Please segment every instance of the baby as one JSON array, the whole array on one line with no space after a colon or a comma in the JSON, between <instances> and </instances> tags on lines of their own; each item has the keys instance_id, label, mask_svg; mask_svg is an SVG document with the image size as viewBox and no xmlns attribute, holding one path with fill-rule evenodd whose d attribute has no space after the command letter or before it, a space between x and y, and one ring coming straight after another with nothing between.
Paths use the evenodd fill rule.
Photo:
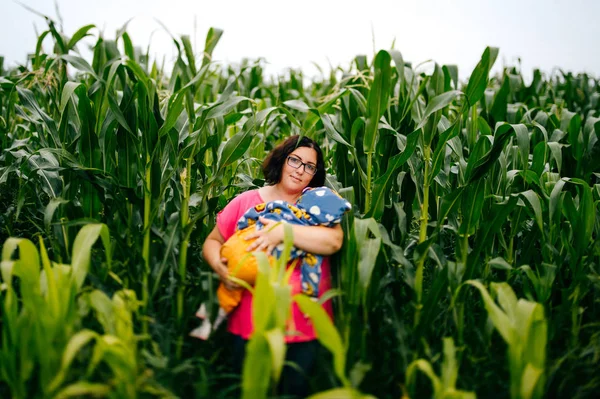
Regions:
<instances>
[{"instance_id":1,"label":"baby","mask_svg":"<svg viewBox=\"0 0 600 399\"><path fill-rule=\"evenodd\" d=\"M221 249L221 256L226 258L230 275L253 285L257 274L257 262L255 256L248 256L246 249L253 241L243 238L249 233L263 228L263 224L259 220L259 216L270 220L287 222L298 225L315 226L319 225L330 227L340 223L343 214L351 209L351 204L327 187L306 188L296 205L280 200L273 201L257 205L247 211L239 220L234 235L225 242ZM210 331L216 329L229 313L239 304L242 294L242 288L228 290L222 282L217 291L220 306L219 313L213 328L206 315L206 310L203 304L195 315L204 320L203 324L189 334L202 339L207 339ZM321 276L321 267L323 259L321 255L312 254L292 246L290 260L301 259L301 284L303 292L316 300L319 294L318 289ZM269 257L270 262L281 256L284 246L280 243Z\"/></svg>"}]
</instances>

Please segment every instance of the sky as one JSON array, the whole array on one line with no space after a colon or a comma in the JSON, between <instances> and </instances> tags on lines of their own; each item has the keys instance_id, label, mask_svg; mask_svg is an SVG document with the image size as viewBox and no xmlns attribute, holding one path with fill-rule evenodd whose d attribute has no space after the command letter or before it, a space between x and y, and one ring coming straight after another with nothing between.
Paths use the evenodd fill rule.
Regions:
<instances>
[{"instance_id":1,"label":"sky","mask_svg":"<svg viewBox=\"0 0 600 399\"><path fill-rule=\"evenodd\" d=\"M55 0L0 0L0 13L3 17L0 26L0 55L5 57L5 67L24 63L28 53L34 53L38 33L48 29L44 19L24 8L23 4L62 23L63 32L69 36L84 25L95 24L97 28L91 31L95 36L101 33L107 39L114 38L117 30L130 19L127 30L134 44L145 48L150 45L150 55L168 63L174 61L177 52L163 24L173 36L189 35L198 52L202 51L206 34L211 26L225 31L213 55L213 61L238 64L243 58L265 58L267 73L277 75L289 68L303 69L310 77L317 73L316 63L327 73L332 66L348 67L356 55L367 55L371 60L376 50L393 48L401 52L405 60L415 65L432 60L440 64L454 64L458 66L461 79L467 79L487 46L499 47L500 53L494 69L520 64L525 77L531 76L535 67L549 74L556 68L600 76L599 24L600 1L594 0L419 0L345 0L304 0L300 1L274 0L58 0L58 15ZM89 54L85 45L79 47L83 55ZM45 50L50 51L50 39L46 39ZM93 44L95 38L84 43Z\"/></svg>"}]
</instances>

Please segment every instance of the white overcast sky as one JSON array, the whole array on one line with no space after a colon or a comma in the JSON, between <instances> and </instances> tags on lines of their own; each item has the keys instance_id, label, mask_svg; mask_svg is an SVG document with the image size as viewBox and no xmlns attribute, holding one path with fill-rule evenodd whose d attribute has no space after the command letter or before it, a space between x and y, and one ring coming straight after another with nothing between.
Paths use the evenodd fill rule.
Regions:
<instances>
[{"instance_id":1,"label":"white overcast sky","mask_svg":"<svg viewBox=\"0 0 600 399\"><path fill-rule=\"evenodd\" d=\"M534 67L550 73L555 67L575 72L587 72L600 77L600 1L594 0L419 0L304 0L300 1L274 0L138 0L58 0L64 31L69 36L85 24L95 24L106 39L114 38L116 30L132 17L127 29L135 45L145 48L150 42L151 54L168 62L174 58L175 49L168 35L156 20L160 20L175 35L187 34L191 36L201 52L208 27L214 26L224 30L224 34L214 53L214 61L238 62L243 58L263 57L268 61L267 72L277 74L290 67L303 69L309 74L315 74L314 62L329 71L329 65L346 67L357 54L366 54L371 60L374 50L389 49L395 39L395 48L414 65L427 60L458 65L461 78L467 78L487 45L501 48L496 66L513 65L521 58L523 72L529 77ZM44 20L12 0L0 0L0 55L5 56L5 67L25 62L27 54L35 51L36 33L47 28ZM56 20L55 0L20 0L24 4ZM50 50L50 40L46 39L46 49Z\"/></svg>"}]
</instances>

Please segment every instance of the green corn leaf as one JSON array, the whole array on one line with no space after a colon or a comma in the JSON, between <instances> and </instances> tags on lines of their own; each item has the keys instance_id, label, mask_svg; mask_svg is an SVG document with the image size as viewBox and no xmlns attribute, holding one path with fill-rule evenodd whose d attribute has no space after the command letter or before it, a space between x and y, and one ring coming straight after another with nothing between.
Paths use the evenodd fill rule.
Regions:
<instances>
[{"instance_id":1,"label":"green corn leaf","mask_svg":"<svg viewBox=\"0 0 600 399\"><path fill-rule=\"evenodd\" d=\"M459 234L464 235L471 235L475 233L479 220L481 216L485 198L485 185L482 180L480 180L466 187L466 189L461 198L462 204L462 222L459 230Z\"/></svg>"},{"instance_id":2,"label":"green corn leaf","mask_svg":"<svg viewBox=\"0 0 600 399\"><path fill-rule=\"evenodd\" d=\"M408 160L412 155L417 147L419 135L419 131L413 131L407 138L406 145L403 152L390 158L386 172L374 181L374 185L372 206L365 216L379 219L382 214L385 201L385 197L388 193L390 184L393 182L392 178Z\"/></svg>"},{"instance_id":3,"label":"green corn leaf","mask_svg":"<svg viewBox=\"0 0 600 399\"><path fill-rule=\"evenodd\" d=\"M252 101L247 97L234 96L229 98L225 101L211 108L206 114L205 120L208 120L226 116L232 110L239 104L244 101Z\"/></svg>"},{"instance_id":4,"label":"green corn leaf","mask_svg":"<svg viewBox=\"0 0 600 399\"><path fill-rule=\"evenodd\" d=\"M94 340L98 339L98 335L96 332L85 329L78 332L70 338L62 356L61 367L58 373L47 388L48 392L55 392L64 382L70 367L75 357L81 350L84 347Z\"/></svg>"},{"instance_id":5,"label":"green corn leaf","mask_svg":"<svg viewBox=\"0 0 600 399\"><path fill-rule=\"evenodd\" d=\"M490 110L490 114L493 118L494 121L498 122L506 120L507 107L508 97L510 93L510 80L508 76L504 75L500 89L497 92L494 98L493 104Z\"/></svg>"},{"instance_id":6,"label":"green corn leaf","mask_svg":"<svg viewBox=\"0 0 600 399\"><path fill-rule=\"evenodd\" d=\"M579 228L578 223L579 225L579 218L577 209L571 193L569 192L565 192L562 201L562 210L564 214L567 218L571 224L573 231L577 231Z\"/></svg>"},{"instance_id":7,"label":"green corn leaf","mask_svg":"<svg viewBox=\"0 0 600 399\"><path fill-rule=\"evenodd\" d=\"M187 59L190 70L191 74L196 76L197 72L195 57L193 51L192 46L189 35L182 35L181 37L181 41L183 45L185 54Z\"/></svg>"},{"instance_id":8,"label":"green corn leaf","mask_svg":"<svg viewBox=\"0 0 600 399\"><path fill-rule=\"evenodd\" d=\"M241 158L248 149L254 137L253 132L250 130L243 129L232 137L224 146L219 161L219 171Z\"/></svg>"},{"instance_id":9,"label":"green corn leaf","mask_svg":"<svg viewBox=\"0 0 600 399\"><path fill-rule=\"evenodd\" d=\"M334 360L334 367L336 374L345 387L351 385L345 374L346 351L341 338L331 319L322 306L305 295L299 294L292 298L298 305L301 311L307 314L313 323L319 342L332 353Z\"/></svg>"},{"instance_id":10,"label":"green corn leaf","mask_svg":"<svg viewBox=\"0 0 600 399\"><path fill-rule=\"evenodd\" d=\"M463 93L457 90L447 92L443 93L435 97L429 102L420 122L416 129L417 130L423 128L427 122L430 116L436 112L448 106L455 98Z\"/></svg>"},{"instance_id":11,"label":"green corn leaf","mask_svg":"<svg viewBox=\"0 0 600 399\"><path fill-rule=\"evenodd\" d=\"M302 126L295 116L286 108L284 107L279 107L278 110L283 113L292 124L300 128L302 127Z\"/></svg>"},{"instance_id":12,"label":"green corn leaf","mask_svg":"<svg viewBox=\"0 0 600 399\"><path fill-rule=\"evenodd\" d=\"M56 59L62 59L66 61L79 71L85 72L96 78L97 78L95 71L92 67L86 60L81 57L72 55L63 55Z\"/></svg>"},{"instance_id":13,"label":"green corn leaf","mask_svg":"<svg viewBox=\"0 0 600 399\"><path fill-rule=\"evenodd\" d=\"M126 59L128 60L125 60L124 64L134 75L146 88L147 93L149 91L148 88L150 83L147 75L145 72L138 63L131 59Z\"/></svg>"},{"instance_id":14,"label":"green corn leaf","mask_svg":"<svg viewBox=\"0 0 600 399\"><path fill-rule=\"evenodd\" d=\"M73 276L77 287L81 288L86 277L89 269L92 247L99 237L102 239L105 251L105 257L109 271L110 269L112 260L110 238L107 226L103 224L89 224L82 227L76 237L73 245L72 254L72 260Z\"/></svg>"},{"instance_id":15,"label":"green corn leaf","mask_svg":"<svg viewBox=\"0 0 600 399\"><path fill-rule=\"evenodd\" d=\"M282 329L276 328L265 332L265 337L268 343L271 356L272 370L272 377L274 382L277 383L279 381L284 364L286 352L286 348L285 339Z\"/></svg>"},{"instance_id":16,"label":"green corn leaf","mask_svg":"<svg viewBox=\"0 0 600 399\"><path fill-rule=\"evenodd\" d=\"M551 155L552 157L555 161L557 166L557 170L560 172L562 168L562 149L563 145L557 142L550 142L549 141L548 146L550 149Z\"/></svg>"},{"instance_id":17,"label":"green corn leaf","mask_svg":"<svg viewBox=\"0 0 600 399\"><path fill-rule=\"evenodd\" d=\"M474 106L482 97L487 86L489 72L494 64L498 54L498 48L491 47L487 47L482 55L481 59L470 76L466 91L465 93L469 107Z\"/></svg>"},{"instance_id":18,"label":"green corn leaf","mask_svg":"<svg viewBox=\"0 0 600 399\"><path fill-rule=\"evenodd\" d=\"M444 90L449 91L452 87L449 82L452 82L454 88L458 88L459 81L458 74L458 66L456 65L444 65L442 68L445 78L447 82L445 85L446 89Z\"/></svg>"},{"instance_id":19,"label":"green corn leaf","mask_svg":"<svg viewBox=\"0 0 600 399\"><path fill-rule=\"evenodd\" d=\"M465 187L461 187L451 192L443 197L441 201L440 209L438 215L438 224L437 228L441 229L446 218L460 203L462 196Z\"/></svg>"},{"instance_id":20,"label":"green corn leaf","mask_svg":"<svg viewBox=\"0 0 600 399\"><path fill-rule=\"evenodd\" d=\"M85 167L99 169L102 167L102 154L97 134L95 130L95 115L92 108L92 103L87 93L85 86L80 85L75 88L74 92L77 96L77 110L80 123L80 138L77 143L79 160ZM82 199L82 207L86 216L92 218L97 218L102 206L97 190L89 181L81 181Z\"/></svg>"},{"instance_id":21,"label":"green corn leaf","mask_svg":"<svg viewBox=\"0 0 600 399\"><path fill-rule=\"evenodd\" d=\"M115 315L113 303L106 293L99 290L93 290L88 296L88 300L91 308L96 312L96 317L103 329L105 334L116 335L115 322Z\"/></svg>"},{"instance_id":22,"label":"green corn leaf","mask_svg":"<svg viewBox=\"0 0 600 399\"><path fill-rule=\"evenodd\" d=\"M303 113L309 112L310 108L304 101L300 100L289 100L284 102L283 101L283 105L287 106L287 107Z\"/></svg>"},{"instance_id":23,"label":"green corn leaf","mask_svg":"<svg viewBox=\"0 0 600 399\"><path fill-rule=\"evenodd\" d=\"M572 154L576 161L581 161L583 154L583 137L581 129L582 122L580 114L574 114L569 120L568 128L567 129L569 140L570 146L571 144Z\"/></svg>"},{"instance_id":24,"label":"green corn leaf","mask_svg":"<svg viewBox=\"0 0 600 399\"><path fill-rule=\"evenodd\" d=\"M371 278L381 246L382 237L376 222L374 218L364 219L354 218L354 236L356 240L358 251L358 274L360 283L365 293L370 285Z\"/></svg>"},{"instance_id":25,"label":"green corn leaf","mask_svg":"<svg viewBox=\"0 0 600 399\"><path fill-rule=\"evenodd\" d=\"M103 359L112 370L113 373L126 380L135 376L134 375L136 364L135 353L131 350L134 349L118 337L111 335L103 335L98 339L96 347L101 347Z\"/></svg>"},{"instance_id":26,"label":"green corn leaf","mask_svg":"<svg viewBox=\"0 0 600 399\"><path fill-rule=\"evenodd\" d=\"M79 381L81 382L76 382L66 387L55 395L53 398L56 399L78 398L87 396L94 397L104 397L110 394L112 390L111 386L107 384L92 383L84 381Z\"/></svg>"},{"instance_id":27,"label":"green corn leaf","mask_svg":"<svg viewBox=\"0 0 600 399\"><path fill-rule=\"evenodd\" d=\"M185 92L181 91L180 92L172 96L169 100L165 122L161 127L159 131L159 136L162 136L168 133L175 125L177 121L184 109L183 101L185 98Z\"/></svg>"},{"instance_id":28,"label":"green corn leaf","mask_svg":"<svg viewBox=\"0 0 600 399\"><path fill-rule=\"evenodd\" d=\"M521 158L521 165L524 170L528 169L528 161L530 149L530 143L528 130L525 125L519 124L521 125L515 125L514 128L516 135L520 158Z\"/></svg>"},{"instance_id":29,"label":"green corn leaf","mask_svg":"<svg viewBox=\"0 0 600 399\"><path fill-rule=\"evenodd\" d=\"M82 83L79 83L68 81L63 88L61 96L60 111L62 113L64 113L68 102L73 100L73 95L75 91L81 84Z\"/></svg>"},{"instance_id":30,"label":"green corn leaf","mask_svg":"<svg viewBox=\"0 0 600 399\"><path fill-rule=\"evenodd\" d=\"M469 280L464 284L469 284L477 288L481 293L488 316L508 346L509 367L511 380L510 391L512 398L521 398L524 392L528 397L540 398L543 394L543 371L545 366L547 331L547 323L545 319L543 307L539 304L521 299L517 300L515 293L507 283L492 283L491 288L496 294L502 310L496 305L486 289L479 281ZM535 369L541 370L538 374Z\"/></svg>"},{"instance_id":31,"label":"green corn leaf","mask_svg":"<svg viewBox=\"0 0 600 399\"><path fill-rule=\"evenodd\" d=\"M136 59L133 44L127 32L123 31L122 35L121 36L123 41L123 45L125 53L129 59L135 60ZM118 33L116 39L118 39ZM107 81L110 82L110 80Z\"/></svg>"},{"instance_id":32,"label":"green corn leaf","mask_svg":"<svg viewBox=\"0 0 600 399\"><path fill-rule=\"evenodd\" d=\"M596 171L600 170L600 120L596 118L588 118L588 120L585 127L590 129L587 135L589 142L586 151L584 155L585 167L584 177L588 176Z\"/></svg>"},{"instance_id":33,"label":"green corn leaf","mask_svg":"<svg viewBox=\"0 0 600 399\"><path fill-rule=\"evenodd\" d=\"M68 50L69 49L73 49L78 42L82 39L87 36L89 36L89 30L90 30L96 26L92 24L90 24L82 27L75 32L69 41L67 45Z\"/></svg>"},{"instance_id":34,"label":"green corn leaf","mask_svg":"<svg viewBox=\"0 0 600 399\"><path fill-rule=\"evenodd\" d=\"M242 399L266 398L271 374L271 360L269 344L264 334L255 332L246 346L246 354L244 361L242 379Z\"/></svg>"},{"instance_id":35,"label":"green corn leaf","mask_svg":"<svg viewBox=\"0 0 600 399\"><path fill-rule=\"evenodd\" d=\"M275 302L276 298L275 293L269 279L270 271L270 265L267 257L264 252L252 252L256 258L258 269L253 300L253 322L255 331L260 333L273 328L275 323L274 308L277 304Z\"/></svg>"},{"instance_id":36,"label":"green corn leaf","mask_svg":"<svg viewBox=\"0 0 600 399\"><path fill-rule=\"evenodd\" d=\"M536 223L539 228L543 236L544 234L543 220L542 213L542 209L539 197L533 190L529 190L520 194L525 198L527 202L533 211Z\"/></svg>"},{"instance_id":37,"label":"green corn leaf","mask_svg":"<svg viewBox=\"0 0 600 399\"><path fill-rule=\"evenodd\" d=\"M223 117L233 110L236 106L244 101L251 101L251 99L246 97L240 96L235 96L229 98L225 101L209 109L206 115L205 120L213 119L219 117Z\"/></svg>"},{"instance_id":38,"label":"green corn leaf","mask_svg":"<svg viewBox=\"0 0 600 399\"><path fill-rule=\"evenodd\" d=\"M33 68L36 70L40 68L43 57L41 56L43 43L46 37L51 32L48 30L43 32L42 32L39 36L37 40L36 47L33 59Z\"/></svg>"},{"instance_id":39,"label":"green corn leaf","mask_svg":"<svg viewBox=\"0 0 600 399\"><path fill-rule=\"evenodd\" d=\"M492 131L486 120L480 116L478 117L477 126L481 135L492 135Z\"/></svg>"},{"instance_id":40,"label":"green corn leaf","mask_svg":"<svg viewBox=\"0 0 600 399\"><path fill-rule=\"evenodd\" d=\"M346 141L335 128L331 120L331 116L327 114L324 114L320 117L328 137L338 143L346 146L350 148L354 147Z\"/></svg>"},{"instance_id":41,"label":"green corn leaf","mask_svg":"<svg viewBox=\"0 0 600 399\"><path fill-rule=\"evenodd\" d=\"M53 142L52 146L55 148L60 148L60 142L56 123L40 106L31 90L22 88L19 84L15 88L23 105L30 111L35 118L42 121L48 130L48 131Z\"/></svg>"},{"instance_id":42,"label":"green corn leaf","mask_svg":"<svg viewBox=\"0 0 600 399\"><path fill-rule=\"evenodd\" d=\"M489 260L488 263L489 266L497 269L506 270L510 270L512 269L512 265L511 265L502 257L496 257L496 258Z\"/></svg>"},{"instance_id":43,"label":"green corn leaf","mask_svg":"<svg viewBox=\"0 0 600 399\"><path fill-rule=\"evenodd\" d=\"M468 280L463 284L468 284L473 286L479 290L483 299L485 308L486 308L488 315L494 326L498 331L502 337L509 345L515 341L515 333L513 325L510 319L494 301L485 287L479 281L473 280Z\"/></svg>"},{"instance_id":44,"label":"green corn leaf","mask_svg":"<svg viewBox=\"0 0 600 399\"><path fill-rule=\"evenodd\" d=\"M26 239L10 238L5 241L2 251L2 262L10 262L14 253L18 248L19 259L14 264L13 269L2 267L2 276L5 283L11 287L12 274L19 277L23 282L23 286L29 290L37 291L36 287L39 288L40 268L40 259L38 251L32 242Z\"/></svg>"},{"instance_id":45,"label":"green corn leaf","mask_svg":"<svg viewBox=\"0 0 600 399\"><path fill-rule=\"evenodd\" d=\"M536 173L538 177L541 176L548 157L548 146L546 142L540 142L535 146L533 154L533 159L531 167L531 170Z\"/></svg>"},{"instance_id":46,"label":"green corn leaf","mask_svg":"<svg viewBox=\"0 0 600 399\"><path fill-rule=\"evenodd\" d=\"M379 121L387 108L387 104L390 96L391 88L391 56L387 51L381 50L376 56L374 62L375 73L373 82L370 89L367 103L368 115L363 143L365 152L369 153L374 151L377 135Z\"/></svg>"},{"instance_id":47,"label":"green corn leaf","mask_svg":"<svg viewBox=\"0 0 600 399\"><path fill-rule=\"evenodd\" d=\"M351 100L352 99L355 106L358 107L359 113L364 116L367 112L367 100L361 92L352 88L349 88L350 96Z\"/></svg>"},{"instance_id":48,"label":"green corn leaf","mask_svg":"<svg viewBox=\"0 0 600 399\"><path fill-rule=\"evenodd\" d=\"M389 53L391 57L394 62L397 72L398 76L398 82L400 86L400 92L403 93L406 85L405 76L404 70L405 66L404 60L402 54L397 50L390 50Z\"/></svg>"},{"instance_id":49,"label":"green corn leaf","mask_svg":"<svg viewBox=\"0 0 600 399\"><path fill-rule=\"evenodd\" d=\"M220 39L223 34L223 30L216 28L211 27L207 34L203 56L202 67L206 66L211 60L212 54Z\"/></svg>"},{"instance_id":50,"label":"green corn leaf","mask_svg":"<svg viewBox=\"0 0 600 399\"><path fill-rule=\"evenodd\" d=\"M515 293L509 285L505 283L491 283L490 288L495 294L498 302L508 317L511 322L511 325L517 325L518 305L518 300Z\"/></svg>"},{"instance_id":51,"label":"green corn leaf","mask_svg":"<svg viewBox=\"0 0 600 399\"><path fill-rule=\"evenodd\" d=\"M339 99L349 95L350 91L346 89L342 89L337 92L327 97L327 101L326 101L319 105L316 109L319 115L336 112L334 106L337 104Z\"/></svg>"},{"instance_id":52,"label":"green corn leaf","mask_svg":"<svg viewBox=\"0 0 600 399\"><path fill-rule=\"evenodd\" d=\"M335 388L312 395L307 398L309 399L376 399L375 396L362 394L354 388L345 387L343 388Z\"/></svg>"},{"instance_id":53,"label":"green corn leaf","mask_svg":"<svg viewBox=\"0 0 600 399\"><path fill-rule=\"evenodd\" d=\"M577 185L579 189L578 192L579 206L576 211L574 207L566 206L569 210L570 220L574 228L574 241L575 247L580 254L588 247L593 233L596 216L596 207L593 200L592 190L586 182L580 179L569 179L568 182Z\"/></svg>"},{"instance_id":54,"label":"green corn leaf","mask_svg":"<svg viewBox=\"0 0 600 399\"><path fill-rule=\"evenodd\" d=\"M446 391L455 389L458 376L458 365L456 359L456 351L453 339L446 336L443 340L443 350L444 356L442 366L442 373L441 382L444 389Z\"/></svg>"},{"instance_id":55,"label":"green corn leaf","mask_svg":"<svg viewBox=\"0 0 600 399\"><path fill-rule=\"evenodd\" d=\"M423 311L416 332L418 334L424 334L431 328L440 308L440 302L448 290L449 278L450 274L447 267L443 267L436 271L431 284L425 296L423 303ZM430 246L427 251L427 255L433 253L433 249ZM427 240L426 243L430 244Z\"/></svg>"},{"instance_id":56,"label":"green corn leaf","mask_svg":"<svg viewBox=\"0 0 600 399\"><path fill-rule=\"evenodd\" d=\"M114 115L118 123L129 133L135 137L135 134L131 128L119 106L119 105L111 93L107 95L108 101L110 108Z\"/></svg>"},{"instance_id":57,"label":"green corn leaf","mask_svg":"<svg viewBox=\"0 0 600 399\"><path fill-rule=\"evenodd\" d=\"M54 270L52 269L50 260L42 238L40 237L39 241L40 249L40 255L41 257L43 270L40 276L40 283L42 295L47 295L47 301L48 307L53 319L58 320L61 318L61 304L59 294L59 287L56 281Z\"/></svg>"},{"instance_id":58,"label":"green corn leaf","mask_svg":"<svg viewBox=\"0 0 600 399\"><path fill-rule=\"evenodd\" d=\"M12 164L4 168L0 168L0 184L5 184L10 174L17 171L19 169L19 165L15 163L12 163Z\"/></svg>"},{"instance_id":59,"label":"green corn leaf","mask_svg":"<svg viewBox=\"0 0 600 399\"><path fill-rule=\"evenodd\" d=\"M540 397L537 395L535 395L535 390L539 383L543 375L543 369L537 368L531 364L528 363L526 366L522 376L522 379L520 393L520 399L528 399Z\"/></svg>"},{"instance_id":60,"label":"green corn leaf","mask_svg":"<svg viewBox=\"0 0 600 399\"><path fill-rule=\"evenodd\" d=\"M269 116L273 112L278 109L275 107L270 107L259 112L245 123L241 131L235 134L224 146L220 156L218 170L220 171L225 167L240 159L248 149L254 137L256 132Z\"/></svg>"},{"instance_id":61,"label":"green corn leaf","mask_svg":"<svg viewBox=\"0 0 600 399\"><path fill-rule=\"evenodd\" d=\"M516 325L520 326L519 331L522 340L526 343L523 348L523 359L525 363L528 363L542 370L545 368L546 356L547 330L547 323L545 319L544 310L543 306L537 303L520 299L517 305Z\"/></svg>"},{"instance_id":62,"label":"green corn leaf","mask_svg":"<svg viewBox=\"0 0 600 399\"><path fill-rule=\"evenodd\" d=\"M493 144L491 150L481 158L475 161L472 167L468 169L469 176L467 181L470 183L483 177L498 159L509 139L515 131L515 129L522 129L521 125L498 124L495 131ZM472 164L471 160L469 160L469 166Z\"/></svg>"},{"instance_id":63,"label":"green corn leaf","mask_svg":"<svg viewBox=\"0 0 600 399\"><path fill-rule=\"evenodd\" d=\"M420 371L426 375L430 381L433 387L433 397L436 398L440 397L443 389L441 380L435 373L431 365L427 360L419 359L412 362L407 369L406 376L406 381L414 381L416 377L416 372Z\"/></svg>"},{"instance_id":64,"label":"green corn leaf","mask_svg":"<svg viewBox=\"0 0 600 399\"><path fill-rule=\"evenodd\" d=\"M429 184L431 184L440 171L446 154L446 143L453 138L457 136L460 132L461 125L460 122L460 117L456 122L443 132L439 137L434 153L432 160L432 168L431 172L429 176Z\"/></svg>"}]
</instances>

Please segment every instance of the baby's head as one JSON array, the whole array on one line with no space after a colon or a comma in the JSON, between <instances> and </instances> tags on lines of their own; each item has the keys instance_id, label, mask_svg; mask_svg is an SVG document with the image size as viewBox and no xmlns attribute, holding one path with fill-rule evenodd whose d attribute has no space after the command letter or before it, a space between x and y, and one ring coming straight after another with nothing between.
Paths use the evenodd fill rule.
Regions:
<instances>
[{"instance_id":1,"label":"baby's head","mask_svg":"<svg viewBox=\"0 0 600 399\"><path fill-rule=\"evenodd\" d=\"M340 223L342 215L351 209L351 204L332 190L326 187L319 187L315 188L306 188L296 205L301 207L310 215L312 220L319 224L331 224Z\"/></svg>"}]
</instances>

